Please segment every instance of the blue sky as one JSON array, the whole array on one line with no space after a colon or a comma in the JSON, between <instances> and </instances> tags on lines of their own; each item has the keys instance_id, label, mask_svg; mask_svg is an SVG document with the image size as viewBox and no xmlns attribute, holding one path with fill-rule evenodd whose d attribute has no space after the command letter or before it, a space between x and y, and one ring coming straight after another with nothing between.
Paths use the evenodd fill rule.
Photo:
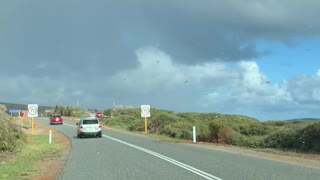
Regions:
<instances>
[{"instance_id":1,"label":"blue sky","mask_svg":"<svg viewBox=\"0 0 320 180\"><path fill-rule=\"evenodd\" d=\"M281 81L303 75L311 76L319 70L320 62L319 64L320 56L319 50L320 46L320 38L310 38L306 39L300 39L294 47L289 47L283 44L277 43L257 43L257 50L263 49L267 49L273 52L271 55L256 59L255 60L258 64L262 72L266 73L269 78L274 82L281 82Z\"/></svg>"},{"instance_id":2,"label":"blue sky","mask_svg":"<svg viewBox=\"0 0 320 180\"><path fill-rule=\"evenodd\" d=\"M320 65L319 61L320 33L320 22L316 17L320 17L320 0L284 0L280 1L250 0L204 0L200 1L186 0L164 0L160 1L140 0L131 1L123 0L112 1L60 0L54 1L32 0L26 1L12 0L0 2L0 83L6 88L0 88L0 102L6 102L55 106L59 104L70 106L78 105L82 108L96 108L102 110L109 108L114 104L121 105L130 105L136 107L142 104L149 104L153 107L180 112L211 112L231 114L239 114L253 117L263 121L273 119L288 119L304 117L320 118L319 104L320 100Z\"/></svg>"}]
</instances>

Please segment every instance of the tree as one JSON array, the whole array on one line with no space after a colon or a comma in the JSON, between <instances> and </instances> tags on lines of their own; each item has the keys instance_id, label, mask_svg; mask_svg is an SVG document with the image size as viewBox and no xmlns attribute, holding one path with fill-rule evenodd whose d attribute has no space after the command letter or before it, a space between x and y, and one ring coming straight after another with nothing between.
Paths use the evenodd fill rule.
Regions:
<instances>
[{"instance_id":1,"label":"tree","mask_svg":"<svg viewBox=\"0 0 320 180\"><path fill-rule=\"evenodd\" d=\"M62 105L56 105L54 112L55 114L59 114L63 116L65 111L66 111L66 107Z\"/></svg>"},{"instance_id":2,"label":"tree","mask_svg":"<svg viewBox=\"0 0 320 180\"><path fill-rule=\"evenodd\" d=\"M6 112L7 110L6 106L2 104L0 104L0 112Z\"/></svg>"},{"instance_id":3,"label":"tree","mask_svg":"<svg viewBox=\"0 0 320 180\"><path fill-rule=\"evenodd\" d=\"M212 142L220 143L221 142L226 143L230 143L234 134L234 131L229 127L222 122L216 121L214 122L212 122L209 124L210 138Z\"/></svg>"}]
</instances>

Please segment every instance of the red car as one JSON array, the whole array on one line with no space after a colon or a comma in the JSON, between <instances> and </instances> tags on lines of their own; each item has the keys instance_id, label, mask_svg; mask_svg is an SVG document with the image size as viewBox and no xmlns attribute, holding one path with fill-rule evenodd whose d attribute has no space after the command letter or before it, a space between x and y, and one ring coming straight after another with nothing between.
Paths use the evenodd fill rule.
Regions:
<instances>
[{"instance_id":1,"label":"red car","mask_svg":"<svg viewBox=\"0 0 320 180\"><path fill-rule=\"evenodd\" d=\"M50 120L50 123L51 125L56 124L63 124L63 118L59 115L53 115Z\"/></svg>"},{"instance_id":2,"label":"red car","mask_svg":"<svg viewBox=\"0 0 320 180\"><path fill-rule=\"evenodd\" d=\"M101 113L97 113L96 116L98 118L102 118L103 116L103 114Z\"/></svg>"}]
</instances>

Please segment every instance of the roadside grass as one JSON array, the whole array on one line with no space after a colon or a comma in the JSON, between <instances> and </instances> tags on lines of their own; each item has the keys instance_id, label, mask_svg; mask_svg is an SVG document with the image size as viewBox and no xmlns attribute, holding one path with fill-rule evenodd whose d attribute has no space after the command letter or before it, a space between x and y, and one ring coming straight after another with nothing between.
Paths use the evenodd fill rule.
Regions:
<instances>
[{"instance_id":1,"label":"roadside grass","mask_svg":"<svg viewBox=\"0 0 320 180\"><path fill-rule=\"evenodd\" d=\"M254 149L255 151L269 153L281 155L295 156L298 157L312 155L320 155L320 153L309 153L298 151L291 150L287 150L283 149L284 150L279 149L267 148L261 149L263 148L261 148Z\"/></svg>"},{"instance_id":2,"label":"roadside grass","mask_svg":"<svg viewBox=\"0 0 320 180\"><path fill-rule=\"evenodd\" d=\"M148 134L148 137L161 141L175 143L190 143L191 141L192 140L187 140L175 138L168 137L168 136L153 134Z\"/></svg>"},{"instance_id":3,"label":"roadside grass","mask_svg":"<svg viewBox=\"0 0 320 180\"><path fill-rule=\"evenodd\" d=\"M0 166L0 179L12 180L19 179L32 179L33 176L42 172L38 169L35 169L34 165L38 162L47 158L51 158L59 155L60 150L61 151L62 147L54 138L50 145L48 141L48 136L44 135L28 135L26 144L22 145L20 149L17 153L16 159L12 160L5 165Z\"/></svg>"},{"instance_id":4,"label":"roadside grass","mask_svg":"<svg viewBox=\"0 0 320 180\"><path fill-rule=\"evenodd\" d=\"M166 142L175 143L179 143L194 144L192 140L188 140L176 138L174 138L164 135L150 134L152 133L145 134L144 132L132 131L126 129L122 127L116 126L107 126L106 129L110 129L126 133L138 135L146 136L155 140ZM305 153L297 151L289 150L285 150L269 148L258 148L250 147L238 146L234 146L234 147L245 150L250 150L258 152L262 152L271 154L280 155L284 155L296 157L299 157L307 155L314 155L316 154L309 153ZM198 141L200 142L195 143L200 145L203 144L209 145L213 147L222 145L225 146L226 144L209 143ZM232 147L232 145L228 145L226 146Z\"/></svg>"},{"instance_id":5,"label":"roadside grass","mask_svg":"<svg viewBox=\"0 0 320 180\"><path fill-rule=\"evenodd\" d=\"M117 131L124 133L135 134L135 135L144 136L157 140L165 142L178 143L188 143L192 141L190 140L186 140L182 139L174 138L168 136L155 134L150 133L146 134L145 133L144 131L131 131L125 128L125 127L113 125L114 126L106 125L104 122L103 128L105 129L109 129Z\"/></svg>"},{"instance_id":6,"label":"roadside grass","mask_svg":"<svg viewBox=\"0 0 320 180\"><path fill-rule=\"evenodd\" d=\"M191 139L189 140L174 138L164 135L150 134L152 133L145 134L144 131L131 131L122 125L114 124L107 124L105 118L102 122L104 128L106 129L110 129L122 132L131 134L140 135L152 138L153 139L165 142L178 143L186 143L188 144L193 143ZM267 148L250 147L240 146L233 146L235 147L246 150L252 150L254 151L267 153L281 155L296 156L315 155L311 153L306 153L298 151L281 149ZM204 144L212 146L212 147L222 145L227 145L225 144L216 144L198 141L196 144ZM280 127L282 130L287 129L287 127ZM75 119L70 119L75 121L77 120ZM231 144L230 147L232 146Z\"/></svg>"}]
</instances>

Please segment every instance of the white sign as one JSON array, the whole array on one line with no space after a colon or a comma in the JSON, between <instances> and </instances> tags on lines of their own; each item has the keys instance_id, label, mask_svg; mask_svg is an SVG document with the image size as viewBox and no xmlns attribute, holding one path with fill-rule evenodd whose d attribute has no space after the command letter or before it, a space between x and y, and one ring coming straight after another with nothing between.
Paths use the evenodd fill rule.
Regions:
<instances>
[{"instance_id":1,"label":"white sign","mask_svg":"<svg viewBox=\"0 0 320 180\"><path fill-rule=\"evenodd\" d=\"M28 117L38 117L38 105L36 104L28 104Z\"/></svg>"},{"instance_id":2,"label":"white sign","mask_svg":"<svg viewBox=\"0 0 320 180\"><path fill-rule=\"evenodd\" d=\"M150 105L141 105L141 117L150 117L151 116L150 111Z\"/></svg>"}]
</instances>

